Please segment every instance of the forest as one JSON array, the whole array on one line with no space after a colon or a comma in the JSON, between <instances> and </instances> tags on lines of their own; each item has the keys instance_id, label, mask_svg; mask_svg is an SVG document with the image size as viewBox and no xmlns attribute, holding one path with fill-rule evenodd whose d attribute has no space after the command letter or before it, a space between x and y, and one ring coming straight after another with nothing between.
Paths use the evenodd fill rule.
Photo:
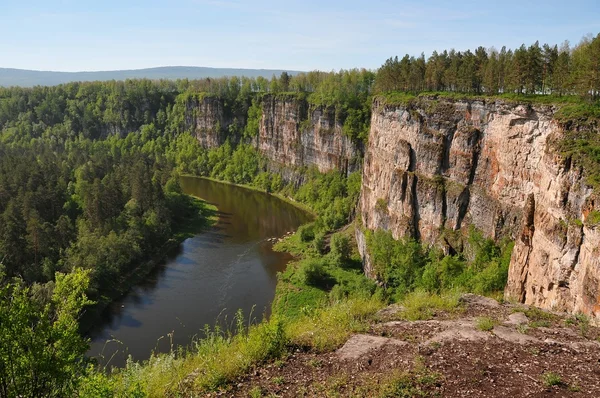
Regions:
<instances>
[{"instance_id":1,"label":"forest","mask_svg":"<svg viewBox=\"0 0 600 398\"><path fill-rule=\"evenodd\" d=\"M569 97L596 110L600 87L600 35L586 38L572 48L567 42L560 46L535 43L515 49L444 50L431 55L391 57L376 72L363 69L279 75L272 78L231 78L167 81L136 80L63 84L55 87L0 88L0 396L70 396L79 388L78 379L85 378L88 387L101 385L105 377L89 371L84 356L86 343L77 330L84 306L108 303L113 295L127 289L126 280L142 264L151 263L176 243L189 220L203 226L212 211L202 203L181 193L177 176L189 173L256 187L302 202L318 214L315 223L301 228L289 249L312 253L312 259L300 265L300 276L284 275L289 284L316 285L330 282L339 286L331 290L341 298L356 290L373 294L377 289L343 267L356 265L349 258L347 241L339 235L332 239L331 252L324 261L322 252L325 236L351 222L360 190L360 174L320 173L312 167L295 170L297 178L292 181L272 170L253 144L261 114L261 99L266 95L292 96L314 107L333 107L345 133L360 144L368 139L371 103L375 95L392 92L447 92L468 95L537 95L549 98ZM482 248L473 260L445 257L414 242L393 242L390 236L378 231L369 237L379 277L389 289L385 297L406 295L416 289L439 293L451 285L481 292L497 290L503 286L511 245L496 246L480 237L473 241ZM227 113L241 116L228 129L225 144L213 149L202 148L184 121L189 98L209 94L222 100ZM597 157L597 147L584 145L585 152ZM130 385L129 397L138 388Z\"/></svg>"}]
</instances>

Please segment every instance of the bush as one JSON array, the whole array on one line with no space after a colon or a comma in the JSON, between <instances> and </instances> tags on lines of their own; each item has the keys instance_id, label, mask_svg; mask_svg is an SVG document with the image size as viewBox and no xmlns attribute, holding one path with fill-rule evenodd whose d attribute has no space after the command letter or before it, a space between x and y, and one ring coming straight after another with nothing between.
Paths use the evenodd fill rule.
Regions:
<instances>
[{"instance_id":1,"label":"bush","mask_svg":"<svg viewBox=\"0 0 600 398\"><path fill-rule=\"evenodd\" d=\"M300 274L303 281L306 285L318 287L322 287L326 285L330 277L323 264L321 260L315 259L306 259L301 264L299 275Z\"/></svg>"},{"instance_id":2,"label":"bush","mask_svg":"<svg viewBox=\"0 0 600 398\"><path fill-rule=\"evenodd\" d=\"M422 289L427 292L436 293L457 289L465 291L472 291L479 294L488 294L503 290L507 281L509 264L513 246L512 241L498 245L490 239L485 239L479 232L472 230L469 237L469 245L465 255L446 256L438 249L425 247L416 241L404 238L399 240L393 239L391 233L378 230L374 232L366 231L366 237L368 249L378 279L383 283L385 288L392 291L388 294L401 297L417 288ZM465 256L471 257L469 261Z\"/></svg>"},{"instance_id":3,"label":"bush","mask_svg":"<svg viewBox=\"0 0 600 398\"><path fill-rule=\"evenodd\" d=\"M321 254L323 252L324 244L324 234L323 232L320 232L316 233L313 241L312 244L317 253Z\"/></svg>"},{"instance_id":4,"label":"bush","mask_svg":"<svg viewBox=\"0 0 600 398\"><path fill-rule=\"evenodd\" d=\"M314 240L315 236L315 228L314 223L310 223L312 224L306 224L299 227L297 232L302 242L309 242Z\"/></svg>"},{"instance_id":5,"label":"bush","mask_svg":"<svg viewBox=\"0 0 600 398\"><path fill-rule=\"evenodd\" d=\"M349 237L340 233L336 233L331 236L330 247L330 255L333 261L334 265L342 266L347 263L350 258L351 249Z\"/></svg>"}]
</instances>

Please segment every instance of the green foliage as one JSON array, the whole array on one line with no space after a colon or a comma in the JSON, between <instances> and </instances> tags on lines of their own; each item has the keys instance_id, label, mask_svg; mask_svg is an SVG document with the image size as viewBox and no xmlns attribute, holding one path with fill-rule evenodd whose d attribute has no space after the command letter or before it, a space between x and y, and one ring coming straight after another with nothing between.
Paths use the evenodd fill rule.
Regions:
<instances>
[{"instance_id":1,"label":"green foliage","mask_svg":"<svg viewBox=\"0 0 600 398\"><path fill-rule=\"evenodd\" d=\"M77 321L83 308L91 303L85 295L89 282L89 273L75 268L71 274L57 274L54 288L49 303L44 303L32 297L30 288L24 286L21 281L6 283L0 286L0 394L4 397L36 397L40 396L55 397L72 396L76 390L79 378L85 371L84 355L88 347L87 341L79 335Z\"/></svg>"},{"instance_id":2,"label":"green foliage","mask_svg":"<svg viewBox=\"0 0 600 398\"><path fill-rule=\"evenodd\" d=\"M336 233L331 236L330 245L330 257L334 265L343 266L349 262L351 253L351 244L350 239L347 235L340 233Z\"/></svg>"},{"instance_id":3,"label":"green foliage","mask_svg":"<svg viewBox=\"0 0 600 398\"><path fill-rule=\"evenodd\" d=\"M303 283L310 286L319 287L326 287L330 279L329 275L326 270L322 260L314 259L305 259L301 264L299 271Z\"/></svg>"},{"instance_id":4,"label":"green foliage","mask_svg":"<svg viewBox=\"0 0 600 398\"><path fill-rule=\"evenodd\" d=\"M408 372L393 371L380 385L376 394L370 395L385 398L397 398L401 397L405 398L422 397L427 397L432 395L428 390L434 387L439 383L440 375L421 366L416 369Z\"/></svg>"},{"instance_id":5,"label":"green foliage","mask_svg":"<svg viewBox=\"0 0 600 398\"><path fill-rule=\"evenodd\" d=\"M379 198L376 202L375 209L382 214L388 214L388 202L387 200L383 198Z\"/></svg>"},{"instance_id":6,"label":"green foliage","mask_svg":"<svg viewBox=\"0 0 600 398\"><path fill-rule=\"evenodd\" d=\"M297 232L302 242L308 242L312 241L315 237L315 230L314 232L315 227L314 224L310 223L312 224L307 224L303 225L298 228Z\"/></svg>"},{"instance_id":7,"label":"green foliage","mask_svg":"<svg viewBox=\"0 0 600 398\"><path fill-rule=\"evenodd\" d=\"M366 236L369 254L378 279L383 282L390 295L395 295L399 298L418 287L428 292L437 293L455 289L474 292L480 294L489 294L503 289L507 281L508 271L513 244L509 242L498 246L491 240L485 239L476 230L472 229L468 241L468 250L472 252L472 260L468 260L461 255L451 256L445 256L438 250L434 248L425 249L420 243L406 238L396 241L390 233L381 230L373 231L366 231Z\"/></svg>"},{"instance_id":8,"label":"green foliage","mask_svg":"<svg viewBox=\"0 0 600 398\"><path fill-rule=\"evenodd\" d=\"M515 95L521 96L550 95L556 98L555 102L563 102L560 97L566 94L577 94L587 99L596 100L600 94L600 79L597 72L597 66L600 61L600 34L595 37L586 37L573 49L566 43L560 47L536 42L528 47L524 45L513 50L503 47L500 51L479 47L473 52L469 50L462 52L453 50L434 51L427 60L424 54L418 57L406 55L399 60L398 56L389 58L379 69L375 81L375 92L380 93L399 91L407 93L432 92L443 92L480 95L499 95L508 99ZM396 105L407 105L411 100L409 95L386 94L382 97L384 103Z\"/></svg>"},{"instance_id":9,"label":"green foliage","mask_svg":"<svg viewBox=\"0 0 600 398\"><path fill-rule=\"evenodd\" d=\"M596 210L592 210L588 215L585 220L587 225L592 226L598 226L600 223L600 211Z\"/></svg>"},{"instance_id":10,"label":"green foliage","mask_svg":"<svg viewBox=\"0 0 600 398\"><path fill-rule=\"evenodd\" d=\"M427 320L433 318L437 313L442 312L453 313L459 308L459 299L460 295L455 291L446 292L442 294L433 294L423 290L418 289L404 296L402 303L404 310L401 317L411 321L418 320Z\"/></svg>"},{"instance_id":11,"label":"green foliage","mask_svg":"<svg viewBox=\"0 0 600 398\"><path fill-rule=\"evenodd\" d=\"M250 138L258 136L259 132L260 123L262 116L262 109L259 103L253 99L252 104L248 110L248 114L247 122L246 126L244 130L244 137Z\"/></svg>"},{"instance_id":12,"label":"green foliage","mask_svg":"<svg viewBox=\"0 0 600 398\"><path fill-rule=\"evenodd\" d=\"M476 321L476 325L479 330L484 331L490 331L493 329L497 322L493 319L489 317L478 317Z\"/></svg>"},{"instance_id":13,"label":"green foliage","mask_svg":"<svg viewBox=\"0 0 600 398\"><path fill-rule=\"evenodd\" d=\"M581 167L587 177L587 181L596 191L600 190L600 138L595 130L587 128L583 128L579 131L575 131L567 132L564 138L557 143L558 148L563 156L568 159L572 159L573 163Z\"/></svg>"},{"instance_id":14,"label":"green foliage","mask_svg":"<svg viewBox=\"0 0 600 398\"><path fill-rule=\"evenodd\" d=\"M542 376L542 382L543 380L545 386L547 387L558 386L563 384L562 378L559 374L552 372L545 372Z\"/></svg>"}]
</instances>

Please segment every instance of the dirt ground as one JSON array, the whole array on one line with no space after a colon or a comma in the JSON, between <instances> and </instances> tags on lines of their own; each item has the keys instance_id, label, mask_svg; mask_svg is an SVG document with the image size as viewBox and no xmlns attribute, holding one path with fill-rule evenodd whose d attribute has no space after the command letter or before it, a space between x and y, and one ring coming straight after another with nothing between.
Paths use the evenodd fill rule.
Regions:
<instances>
[{"instance_id":1,"label":"dirt ground","mask_svg":"<svg viewBox=\"0 0 600 398\"><path fill-rule=\"evenodd\" d=\"M335 352L320 354L297 351L285 359L265 364L238 381L228 390L209 396L244 397L404 397L421 396L461 397L600 397L600 330L587 324L585 319L550 313L518 305L500 304L490 299L466 294L463 298L463 309L456 313L437 313L429 321L400 321L402 308L396 306L380 312L379 322L373 324L367 333L353 336Z\"/></svg>"}]
</instances>

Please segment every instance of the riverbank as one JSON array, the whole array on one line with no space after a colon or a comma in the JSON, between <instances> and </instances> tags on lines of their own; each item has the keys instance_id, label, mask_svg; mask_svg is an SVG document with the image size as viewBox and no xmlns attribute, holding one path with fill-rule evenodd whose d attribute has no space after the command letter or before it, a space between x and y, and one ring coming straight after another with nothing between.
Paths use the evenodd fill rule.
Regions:
<instances>
[{"instance_id":1,"label":"riverbank","mask_svg":"<svg viewBox=\"0 0 600 398\"><path fill-rule=\"evenodd\" d=\"M273 192L269 192L261 188L252 185L246 184L239 184L227 181L205 176L199 176L192 174L182 174L182 176L187 177L191 177L205 179L211 181L243 188L258 192L264 193L271 196L275 197L304 211L310 214L316 218L317 214L312 208L305 204L297 201L292 198L279 193Z\"/></svg>"},{"instance_id":2,"label":"riverbank","mask_svg":"<svg viewBox=\"0 0 600 398\"><path fill-rule=\"evenodd\" d=\"M176 225L171 238L158 248L150 255L148 260L141 263L126 274L122 275L117 283L108 290L104 292L94 305L88 308L82 317L80 323L80 328L81 332L86 333L98 322L103 311L113 302L119 299L128 293L132 288L146 279L150 273L187 239L206 230L216 224L218 220L218 211L217 207L196 196L190 195L184 195L190 200L191 212L191 217L182 217L182 221Z\"/></svg>"}]
</instances>

